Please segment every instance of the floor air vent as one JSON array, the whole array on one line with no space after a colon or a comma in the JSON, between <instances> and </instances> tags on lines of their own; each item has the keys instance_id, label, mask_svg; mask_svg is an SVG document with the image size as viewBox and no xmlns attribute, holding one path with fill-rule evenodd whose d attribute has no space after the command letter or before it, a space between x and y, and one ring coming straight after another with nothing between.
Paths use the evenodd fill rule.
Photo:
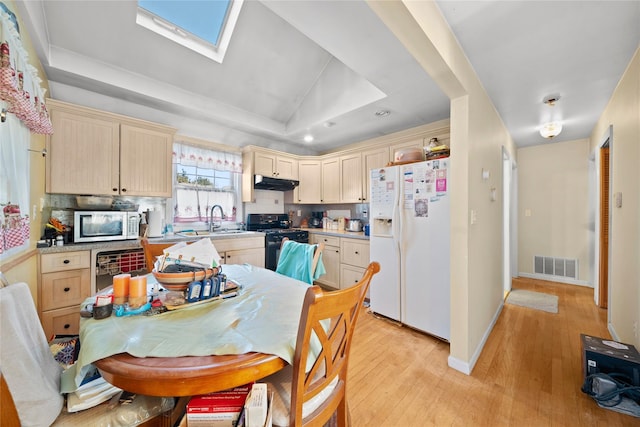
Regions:
<instances>
[{"instance_id":1,"label":"floor air vent","mask_svg":"<svg viewBox=\"0 0 640 427\"><path fill-rule=\"evenodd\" d=\"M541 256L534 256L534 272L538 274L578 279L578 259L571 259L551 257Z\"/></svg>"}]
</instances>

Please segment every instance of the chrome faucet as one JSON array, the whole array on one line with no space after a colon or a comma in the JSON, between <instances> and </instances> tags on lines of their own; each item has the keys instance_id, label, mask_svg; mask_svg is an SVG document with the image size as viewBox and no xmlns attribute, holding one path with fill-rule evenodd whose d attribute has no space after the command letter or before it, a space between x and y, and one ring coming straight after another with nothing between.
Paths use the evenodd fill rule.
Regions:
<instances>
[{"instance_id":1,"label":"chrome faucet","mask_svg":"<svg viewBox=\"0 0 640 427\"><path fill-rule=\"evenodd\" d=\"M213 205L211 208L209 218L210 222L209 223L209 232L212 232L214 229L219 228L222 226L222 220L224 219L224 215L223 208L219 205ZM221 217L220 223L218 225L214 225L213 220L213 213L215 209L215 208L219 208Z\"/></svg>"}]
</instances>

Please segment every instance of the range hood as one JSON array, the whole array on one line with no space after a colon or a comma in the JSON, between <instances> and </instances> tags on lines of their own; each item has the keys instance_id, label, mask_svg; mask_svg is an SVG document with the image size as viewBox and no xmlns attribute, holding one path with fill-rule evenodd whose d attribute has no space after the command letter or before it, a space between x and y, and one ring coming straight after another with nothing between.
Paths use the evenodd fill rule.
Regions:
<instances>
[{"instance_id":1,"label":"range hood","mask_svg":"<svg viewBox=\"0 0 640 427\"><path fill-rule=\"evenodd\" d=\"M295 180L274 178L261 175L255 175L254 180L254 189L268 190L281 191L288 191L292 190L299 185L299 181Z\"/></svg>"}]
</instances>

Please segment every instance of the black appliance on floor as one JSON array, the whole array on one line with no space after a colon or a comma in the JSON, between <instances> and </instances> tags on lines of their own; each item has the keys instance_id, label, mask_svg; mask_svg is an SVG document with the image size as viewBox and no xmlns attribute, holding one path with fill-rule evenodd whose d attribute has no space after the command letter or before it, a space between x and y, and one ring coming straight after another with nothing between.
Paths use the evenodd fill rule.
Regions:
<instances>
[{"instance_id":1,"label":"black appliance on floor","mask_svg":"<svg viewBox=\"0 0 640 427\"><path fill-rule=\"evenodd\" d=\"M287 214L249 214L247 218L246 227L247 231L256 231L265 233L265 268L275 271L277 266L280 251L281 243L284 237L297 242L305 243L309 243L309 235L307 230L291 229L291 225Z\"/></svg>"}]
</instances>

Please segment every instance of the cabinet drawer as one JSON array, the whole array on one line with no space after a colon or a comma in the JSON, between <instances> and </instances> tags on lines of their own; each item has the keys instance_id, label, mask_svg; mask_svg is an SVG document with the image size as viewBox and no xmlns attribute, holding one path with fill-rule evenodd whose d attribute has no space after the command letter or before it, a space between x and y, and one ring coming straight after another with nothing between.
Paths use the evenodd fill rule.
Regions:
<instances>
[{"instance_id":1,"label":"cabinet drawer","mask_svg":"<svg viewBox=\"0 0 640 427\"><path fill-rule=\"evenodd\" d=\"M80 309L80 305L77 306L43 312L41 317L45 337L49 340L55 335L79 335Z\"/></svg>"},{"instance_id":2,"label":"cabinet drawer","mask_svg":"<svg viewBox=\"0 0 640 427\"><path fill-rule=\"evenodd\" d=\"M41 273L46 273L59 271L72 270L84 268L90 268L90 251L75 251L71 252L67 252L41 255Z\"/></svg>"},{"instance_id":3,"label":"cabinet drawer","mask_svg":"<svg viewBox=\"0 0 640 427\"><path fill-rule=\"evenodd\" d=\"M343 264L342 263L340 274L340 288L342 289L347 288L353 286L359 282L362 278L364 274L365 270L364 268L355 267Z\"/></svg>"},{"instance_id":4,"label":"cabinet drawer","mask_svg":"<svg viewBox=\"0 0 640 427\"><path fill-rule=\"evenodd\" d=\"M343 239L341 241L341 262L347 264L359 267L366 268L369 263L369 246L368 242L364 242L354 239Z\"/></svg>"},{"instance_id":5,"label":"cabinet drawer","mask_svg":"<svg viewBox=\"0 0 640 427\"><path fill-rule=\"evenodd\" d=\"M84 300L91 295L91 290L90 269L81 269L43 274L41 277L41 293L42 297L41 304L42 311L72 306L81 304Z\"/></svg>"},{"instance_id":6,"label":"cabinet drawer","mask_svg":"<svg viewBox=\"0 0 640 427\"><path fill-rule=\"evenodd\" d=\"M318 234L316 235L315 236L315 242L318 243L324 242L325 246L340 246L340 239L341 238L337 237Z\"/></svg>"}]
</instances>

